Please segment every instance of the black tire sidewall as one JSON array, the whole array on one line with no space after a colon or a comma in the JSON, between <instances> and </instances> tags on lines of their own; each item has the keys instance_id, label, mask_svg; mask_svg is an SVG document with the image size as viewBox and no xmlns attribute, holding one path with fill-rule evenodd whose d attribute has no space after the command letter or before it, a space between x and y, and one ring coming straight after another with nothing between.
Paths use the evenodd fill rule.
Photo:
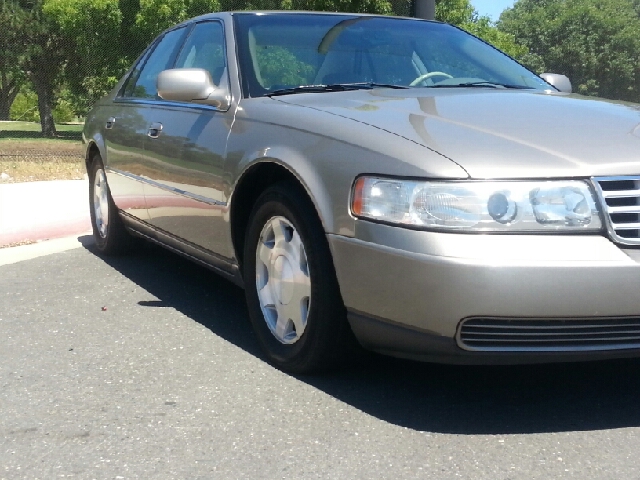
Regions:
<instances>
[{"instance_id":1,"label":"black tire sidewall","mask_svg":"<svg viewBox=\"0 0 640 480\"><path fill-rule=\"evenodd\" d=\"M335 340L339 340L341 327L340 322L346 323L344 312L324 231L319 225L315 212L308 211L310 202L294 191L288 192L286 186L278 185L267 190L258 200L251 215L245 242L243 274L250 317L255 332L262 347L271 362L280 368L293 372L305 372L319 370L331 366L330 338L335 335ZM311 302L305 330L300 339L294 344L286 345L277 340L270 330L264 318L258 297L255 278L256 268L256 249L263 229L268 220L279 216L286 218L294 227L300 236L306 252L311 282Z\"/></svg>"}]
</instances>

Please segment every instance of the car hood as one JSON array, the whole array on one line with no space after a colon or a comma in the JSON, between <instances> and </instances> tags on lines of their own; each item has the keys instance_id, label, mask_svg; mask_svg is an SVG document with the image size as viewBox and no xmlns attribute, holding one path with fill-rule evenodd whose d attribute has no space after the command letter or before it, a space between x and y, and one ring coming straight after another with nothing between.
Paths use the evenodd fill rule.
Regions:
<instances>
[{"instance_id":1,"label":"car hood","mask_svg":"<svg viewBox=\"0 0 640 480\"><path fill-rule=\"evenodd\" d=\"M333 93L305 94L277 97L279 101L312 109L375 127L371 134L379 135L381 129L437 151L465 169L472 178L534 178L640 174L640 106L578 96L539 92L489 89L447 89L435 90L421 89L401 90L376 89ZM358 142L366 144L367 138L361 138Z\"/></svg>"}]
</instances>

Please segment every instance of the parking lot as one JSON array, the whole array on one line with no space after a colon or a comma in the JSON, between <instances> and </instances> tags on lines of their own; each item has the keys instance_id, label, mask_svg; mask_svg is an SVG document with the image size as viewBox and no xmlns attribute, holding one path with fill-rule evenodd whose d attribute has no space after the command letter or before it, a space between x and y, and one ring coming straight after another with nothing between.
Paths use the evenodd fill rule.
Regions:
<instances>
[{"instance_id":1,"label":"parking lot","mask_svg":"<svg viewBox=\"0 0 640 480\"><path fill-rule=\"evenodd\" d=\"M472 478L477 479L556 478L638 478L640 435L640 361L632 360L575 364L504 367L470 367L423 364L365 354L339 372L324 376L296 377L282 373L264 362L249 326L242 291L209 271L153 246L126 258L100 258L87 246L0 267L0 478L190 478Z\"/></svg>"}]
</instances>

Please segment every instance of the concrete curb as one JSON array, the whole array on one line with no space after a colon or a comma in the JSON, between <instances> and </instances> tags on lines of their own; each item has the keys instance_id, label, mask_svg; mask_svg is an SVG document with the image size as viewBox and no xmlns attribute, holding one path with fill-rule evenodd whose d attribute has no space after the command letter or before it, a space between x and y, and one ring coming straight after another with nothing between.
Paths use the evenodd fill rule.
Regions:
<instances>
[{"instance_id":1,"label":"concrete curb","mask_svg":"<svg viewBox=\"0 0 640 480\"><path fill-rule=\"evenodd\" d=\"M66 251L82 247L86 248L94 244L94 239L92 235L74 235L74 236L44 241L28 245L17 246L10 248L0 248L0 266L18 263L24 261L36 258Z\"/></svg>"},{"instance_id":2,"label":"concrete curb","mask_svg":"<svg viewBox=\"0 0 640 480\"><path fill-rule=\"evenodd\" d=\"M0 246L23 242L30 242L71 236L91 232L91 227L88 202L88 180L62 180L5 184L0 184Z\"/></svg>"}]
</instances>

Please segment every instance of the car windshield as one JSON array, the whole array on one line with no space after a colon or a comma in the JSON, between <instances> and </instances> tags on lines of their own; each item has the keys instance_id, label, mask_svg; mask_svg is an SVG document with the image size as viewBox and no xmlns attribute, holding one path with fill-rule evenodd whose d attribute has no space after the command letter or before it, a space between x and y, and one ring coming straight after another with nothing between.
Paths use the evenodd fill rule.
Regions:
<instances>
[{"instance_id":1,"label":"car windshield","mask_svg":"<svg viewBox=\"0 0 640 480\"><path fill-rule=\"evenodd\" d=\"M455 27L443 23L388 17L291 14L236 14L235 19L244 94L253 97L269 95L329 91L344 91L336 85L350 85L354 88L397 87L432 88L487 88L550 89L548 84L503 53ZM315 88L296 88L309 85Z\"/></svg>"}]
</instances>

